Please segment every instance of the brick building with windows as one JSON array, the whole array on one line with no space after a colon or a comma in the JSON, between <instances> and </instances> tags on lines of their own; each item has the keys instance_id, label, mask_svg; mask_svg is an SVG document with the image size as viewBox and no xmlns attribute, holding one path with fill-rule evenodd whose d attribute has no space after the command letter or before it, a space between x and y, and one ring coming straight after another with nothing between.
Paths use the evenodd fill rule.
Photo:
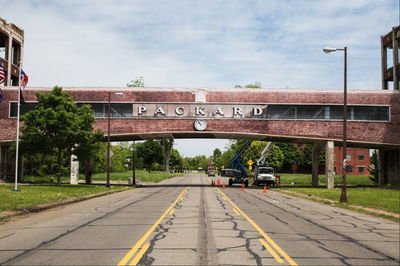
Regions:
<instances>
[{"instance_id":1,"label":"brick building with windows","mask_svg":"<svg viewBox=\"0 0 400 266\"><path fill-rule=\"evenodd\" d=\"M18 86L19 70L23 56L24 31L15 25L11 23L7 23L4 19L0 18L0 66L2 66L4 70L6 78L4 82L4 86Z\"/></svg>"},{"instance_id":2,"label":"brick building with windows","mask_svg":"<svg viewBox=\"0 0 400 266\"><path fill-rule=\"evenodd\" d=\"M345 171L346 169L346 174L353 175L370 175L369 167L370 165L370 158L369 149L357 148L347 148L347 158L346 166ZM343 175L343 169L342 165L343 159L343 154L342 147L339 146L334 148L335 156L335 161L334 165L335 173L339 175Z\"/></svg>"}]
</instances>

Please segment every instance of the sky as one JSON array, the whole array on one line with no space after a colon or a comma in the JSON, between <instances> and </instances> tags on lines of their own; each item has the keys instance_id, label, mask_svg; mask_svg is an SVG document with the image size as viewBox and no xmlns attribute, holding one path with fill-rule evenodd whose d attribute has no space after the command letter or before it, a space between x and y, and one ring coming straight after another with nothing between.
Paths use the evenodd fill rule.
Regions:
<instances>
[{"instance_id":1,"label":"sky","mask_svg":"<svg viewBox=\"0 0 400 266\"><path fill-rule=\"evenodd\" d=\"M343 54L339 52L328 54L322 52L323 47L348 47L348 89L380 89L380 36L389 32L392 27L399 24L399 0L182 0L0 0L0 17L20 27L25 31L24 68L30 79L28 86L101 86L124 87L130 81L142 75L146 87L231 88L238 84L260 82L263 88L319 88L328 89L343 88ZM187 156L202 154L210 155L216 147L223 150L228 140L176 140L176 148Z\"/></svg>"}]
</instances>

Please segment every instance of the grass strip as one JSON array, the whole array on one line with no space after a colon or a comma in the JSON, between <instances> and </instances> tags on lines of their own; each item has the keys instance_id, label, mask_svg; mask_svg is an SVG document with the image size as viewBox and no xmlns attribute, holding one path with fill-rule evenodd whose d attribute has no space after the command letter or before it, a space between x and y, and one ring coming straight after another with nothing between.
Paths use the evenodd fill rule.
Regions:
<instances>
[{"instance_id":1,"label":"grass strip","mask_svg":"<svg viewBox=\"0 0 400 266\"><path fill-rule=\"evenodd\" d=\"M0 186L0 198L2 199L0 202L0 212L9 211L23 211L28 212L40 210L45 204L57 203L69 200L73 200L77 201L91 197L98 196L129 189L132 187L119 186L115 186L108 188L102 185L73 185L63 184L58 186L56 185L19 185L20 192L12 192L13 185L9 184L4 184Z\"/></svg>"},{"instance_id":2,"label":"grass strip","mask_svg":"<svg viewBox=\"0 0 400 266\"><path fill-rule=\"evenodd\" d=\"M141 182L152 182L156 183L161 181L167 179L177 176L184 175L181 173L167 173L160 171L153 171L149 172L142 170L137 170L135 176L140 178ZM24 177L24 182L31 183L55 183L56 177L52 175L42 176L30 176L28 175ZM128 178L132 178L132 170L116 173L110 173L110 177L111 181L128 181ZM106 181L106 173L97 173L99 174L94 174L92 180L97 181ZM61 179L63 183L69 183L70 178L64 175ZM84 175L81 175L81 180L84 180Z\"/></svg>"},{"instance_id":3,"label":"grass strip","mask_svg":"<svg viewBox=\"0 0 400 266\"><path fill-rule=\"evenodd\" d=\"M343 204L339 203L340 196L341 192L340 188L331 189L321 188L281 188L277 191L288 194L332 205L343 208L357 211L392 220L396 222L400 221L399 215L400 211L400 191L393 189L371 188L347 188L348 200L348 204Z\"/></svg>"},{"instance_id":4,"label":"grass strip","mask_svg":"<svg viewBox=\"0 0 400 266\"><path fill-rule=\"evenodd\" d=\"M281 184L286 185L310 185L311 183L311 179L312 175L310 174L277 174L281 176ZM347 175L347 184L350 185L357 185L372 186L376 184L374 182L370 180L369 176L368 176ZM340 185L342 181L342 177L338 175L337 175L333 178L336 185ZM324 175L319 175L319 182L321 185L326 184L326 176Z\"/></svg>"},{"instance_id":5,"label":"grass strip","mask_svg":"<svg viewBox=\"0 0 400 266\"><path fill-rule=\"evenodd\" d=\"M162 171L153 171L149 172L144 170L137 170L136 173L136 177L140 178L141 182L152 182L156 183L161 181L167 179L177 176L183 175L183 173L166 173ZM126 181L129 179L128 178L132 177L132 171L125 171L127 172L115 173L111 173L110 175L110 179L113 180ZM106 173L101 173L97 174L93 174L93 180L106 180Z\"/></svg>"}]
</instances>

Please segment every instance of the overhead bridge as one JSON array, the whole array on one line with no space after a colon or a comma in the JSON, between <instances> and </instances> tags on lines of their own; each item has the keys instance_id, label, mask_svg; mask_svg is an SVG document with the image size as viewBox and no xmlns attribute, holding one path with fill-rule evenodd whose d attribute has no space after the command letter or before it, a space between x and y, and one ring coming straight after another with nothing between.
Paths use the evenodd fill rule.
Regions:
<instances>
[{"instance_id":1,"label":"overhead bridge","mask_svg":"<svg viewBox=\"0 0 400 266\"><path fill-rule=\"evenodd\" d=\"M91 104L95 114L95 127L107 133L108 109L109 100L111 105L111 139L115 141L136 140L159 138L241 138L279 142L311 143L321 147L330 143L338 146L342 145L343 123L343 90L311 89L252 89L234 88L230 89L188 88L78 88L68 87L63 90L70 92L77 104ZM391 176L400 175L400 92L395 90L349 90L348 95L348 146L382 149L382 159L393 160L387 168L387 179ZM17 87L4 87L3 91L4 101L0 103L0 141L7 150L8 143L15 139L16 129ZM34 108L36 101L35 92L50 92L52 88L28 88L23 91L26 104L21 106L22 113Z\"/></svg>"}]
</instances>

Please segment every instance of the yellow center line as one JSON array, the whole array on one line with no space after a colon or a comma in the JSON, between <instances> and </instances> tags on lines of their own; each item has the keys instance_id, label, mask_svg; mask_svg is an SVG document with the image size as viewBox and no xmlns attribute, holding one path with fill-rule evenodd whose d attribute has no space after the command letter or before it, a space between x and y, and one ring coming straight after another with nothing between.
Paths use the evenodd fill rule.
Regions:
<instances>
[{"instance_id":1,"label":"yellow center line","mask_svg":"<svg viewBox=\"0 0 400 266\"><path fill-rule=\"evenodd\" d=\"M174 213L175 209L172 209L169 214L170 215L172 215Z\"/></svg>"},{"instance_id":2,"label":"yellow center line","mask_svg":"<svg viewBox=\"0 0 400 266\"><path fill-rule=\"evenodd\" d=\"M160 217L152 226L142 237L120 261L118 264L119 266L122 265L126 265L127 263L147 239L166 216L174 207L178 202L182 196L188 189L188 187L186 187L177 198L170 206Z\"/></svg>"},{"instance_id":3,"label":"yellow center line","mask_svg":"<svg viewBox=\"0 0 400 266\"><path fill-rule=\"evenodd\" d=\"M270 245L274 247L282 257L283 257L288 261L291 266L299 265L285 253L269 236L249 217L239 208L226 196L224 192L223 192L218 188L216 188L221 194L225 196L230 204L235 208L236 208L239 213L260 233Z\"/></svg>"},{"instance_id":4,"label":"yellow center line","mask_svg":"<svg viewBox=\"0 0 400 266\"><path fill-rule=\"evenodd\" d=\"M264 239L259 239L260 243L264 246L275 259L277 262L282 263L283 263L283 261L280 257L268 244L269 243L266 243Z\"/></svg>"},{"instance_id":5,"label":"yellow center line","mask_svg":"<svg viewBox=\"0 0 400 266\"><path fill-rule=\"evenodd\" d=\"M135 257L131 262L129 265L137 265L137 264L145 253L150 246L150 243L146 243L139 251L137 255Z\"/></svg>"},{"instance_id":6,"label":"yellow center line","mask_svg":"<svg viewBox=\"0 0 400 266\"><path fill-rule=\"evenodd\" d=\"M240 214L234 207L233 210L237 215L241 215Z\"/></svg>"}]
</instances>

